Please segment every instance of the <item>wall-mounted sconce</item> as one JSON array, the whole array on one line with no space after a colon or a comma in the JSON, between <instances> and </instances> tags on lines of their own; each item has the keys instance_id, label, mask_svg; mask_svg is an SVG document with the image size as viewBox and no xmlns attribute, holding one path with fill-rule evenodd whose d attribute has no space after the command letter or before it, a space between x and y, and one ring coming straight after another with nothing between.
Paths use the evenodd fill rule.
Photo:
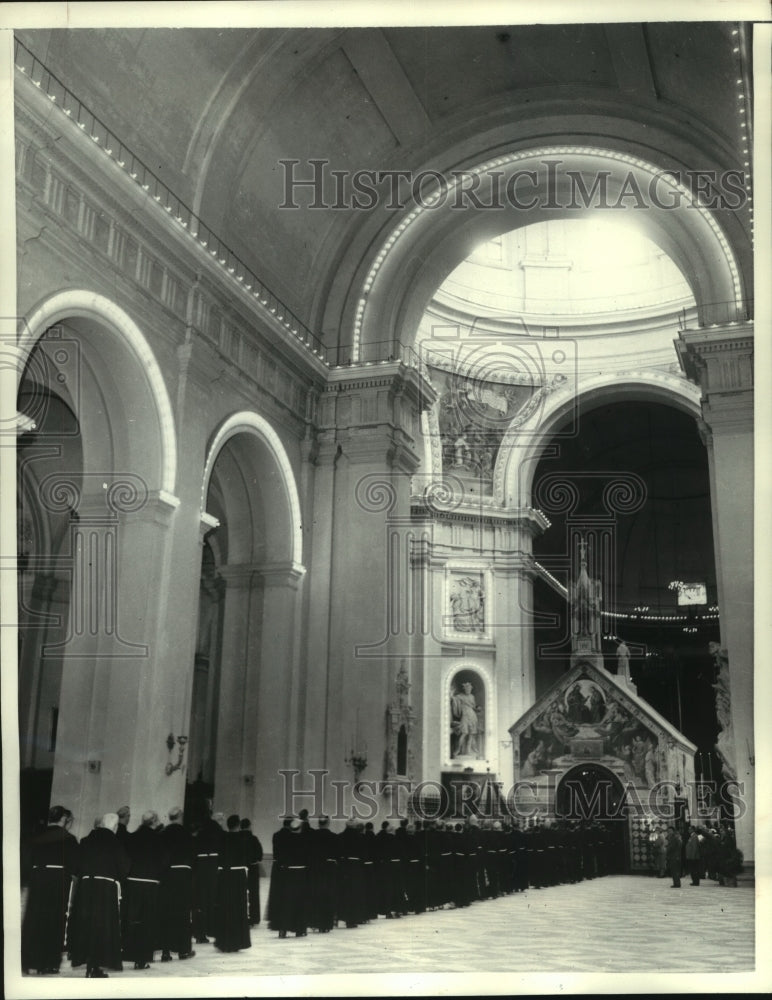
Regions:
<instances>
[{"instance_id":1,"label":"wall-mounted sconce","mask_svg":"<svg viewBox=\"0 0 772 1000\"><path fill-rule=\"evenodd\" d=\"M165 772L168 777L178 770L184 770L183 760L185 748L188 741L188 737L183 735L179 735L176 740L178 747L178 760L174 763L170 760L166 763ZM166 743L170 756L175 744L175 739L173 733L169 733Z\"/></svg>"},{"instance_id":2,"label":"wall-mounted sconce","mask_svg":"<svg viewBox=\"0 0 772 1000\"><path fill-rule=\"evenodd\" d=\"M346 764L349 764L354 769L355 783L358 783L362 774L368 765L367 748L366 743L363 750L355 750L352 745L352 748L344 759Z\"/></svg>"}]
</instances>

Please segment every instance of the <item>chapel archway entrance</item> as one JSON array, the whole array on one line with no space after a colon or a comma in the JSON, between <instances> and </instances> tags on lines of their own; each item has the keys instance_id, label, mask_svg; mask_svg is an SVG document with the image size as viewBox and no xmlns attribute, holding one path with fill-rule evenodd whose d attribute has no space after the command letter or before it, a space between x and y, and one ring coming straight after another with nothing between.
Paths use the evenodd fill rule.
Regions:
<instances>
[{"instance_id":1,"label":"chapel archway entrance","mask_svg":"<svg viewBox=\"0 0 772 1000\"><path fill-rule=\"evenodd\" d=\"M559 818L571 822L578 822L594 833L602 854L600 861L607 874L629 872L629 837L625 790L620 780L612 771L600 764L589 762L572 767L563 777L556 790L555 811Z\"/></svg>"}]
</instances>

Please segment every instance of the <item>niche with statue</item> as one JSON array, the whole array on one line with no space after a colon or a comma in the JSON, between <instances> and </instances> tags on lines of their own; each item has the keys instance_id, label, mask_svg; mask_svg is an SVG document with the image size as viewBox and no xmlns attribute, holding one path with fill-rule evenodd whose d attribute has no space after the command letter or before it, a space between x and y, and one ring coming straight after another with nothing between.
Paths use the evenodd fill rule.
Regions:
<instances>
[{"instance_id":1,"label":"niche with statue","mask_svg":"<svg viewBox=\"0 0 772 1000\"><path fill-rule=\"evenodd\" d=\"M450 684L449 725L450 757L455 760L477 760L485 758L485 684L479 673L471 669L461 669L453 676Z\"/></svg>"}]
</instances>

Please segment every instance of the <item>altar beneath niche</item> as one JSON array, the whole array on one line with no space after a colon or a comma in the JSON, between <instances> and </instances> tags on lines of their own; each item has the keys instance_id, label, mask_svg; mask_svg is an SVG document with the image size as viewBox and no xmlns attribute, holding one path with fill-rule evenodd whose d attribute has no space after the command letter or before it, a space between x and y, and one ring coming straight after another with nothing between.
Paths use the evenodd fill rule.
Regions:
<instances>
[{"instance_id":1,"label":"altar beneath niche","mask_svg":"<svg viewBox=\"0 0 772 1000\"><path fill-rule=\"evenodd\" d=\"M496 775L487 770L483 772L469 767L461 771L441 771L441 785L445 808L445 818L460 818L474 815L491 817L504 814L505 809Z\"/></svg>"}]
</instances>

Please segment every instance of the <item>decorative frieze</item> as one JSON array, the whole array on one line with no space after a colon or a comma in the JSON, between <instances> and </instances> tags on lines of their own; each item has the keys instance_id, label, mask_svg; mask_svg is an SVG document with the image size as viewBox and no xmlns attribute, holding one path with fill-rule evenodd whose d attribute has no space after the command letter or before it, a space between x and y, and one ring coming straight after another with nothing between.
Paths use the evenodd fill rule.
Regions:
<instances>
[{"instance_id":1,"label":"decorative frieze","mask_svg":"<svg viewBox=\"0 0 772 1000\"><path fill-rule=\"evenodd\" d=\"M308 411L307 396L314 380L321 382L323 374L299 376L286 368L286 362L234 308L233 299L226 301L213 282L192 271L199 263L174 254L169 246L143 229L128 212L118 206L112 211L96 197L94 186L75 164L65 160L59 147L54 157L47 146L36 147L33 136L40 129L20 111L17 115L17 212L30 219L29 229L39 231L49 213L55 216L66 236L87 245L93 257L110 266L180 324L185 324L228 362L234 373L246 378L305 424Z\"/></svg>"}]
</instances>

